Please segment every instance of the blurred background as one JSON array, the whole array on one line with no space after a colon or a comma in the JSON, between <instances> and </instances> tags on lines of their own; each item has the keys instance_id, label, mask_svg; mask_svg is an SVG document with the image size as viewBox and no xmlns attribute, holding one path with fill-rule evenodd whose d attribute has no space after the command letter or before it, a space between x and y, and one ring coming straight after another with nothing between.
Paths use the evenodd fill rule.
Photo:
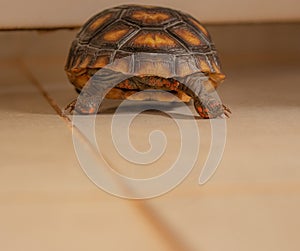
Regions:
<instances>
[{"instance_id":1,"label":"blurred background","mask_svg":"<svg viewBox=\"0 0 300 251\"><path fill-rule=\"evenodd\" d=\"M210 181L202 186L198 185L198 178L209 151L211 137L209 121L197 120L201 135L201 150L195 167L183 183L165 195L147 200L136 201L117 198L101 190L92 183L81 169L73 149L71 124L60 112L77 95L65 76L64 66L70 45L81 25L90 17L103 9L126 3L122 1L81 0L23 1L6 1L0 0L0 182L0 250L12 251L23 250L131 250L230 251L234 250L253 251L299 251L300 207L300 35L300 2L296 0L269 0L151 1L130 1L134 3L164 6L190 13L207 27L220 54L221 61L227 78L218 90L222 99L233 111L231 118L227 120L227 140L224 155L217 171ZM155 171L166 170L166 165L176 158L180 141L173 121L168 117L153 113L142 113L132 126L132 141L144 149L149 147L147 137L150 131L159 128L165 131L170 144L167 156L155 165ZM138 169L128 168L114 150L109 129L113 113L105 113L97 123L105 157L118 171L133 175L139 174ZM115 102L105 104L115 109Z\"/></svg>"},{"instance_id":2,"label":"blurred background","mask_svg":"<svg viewBox=\"0 0 300 251\"><path fill-rule=\"evenodd\" d=\"M29 28L70 27L79 26L92 15L97 13L105 8L109 8L117 5L130 3L154 5L170 7L187 12L198 18L203 22L208 23L215 23L276 22L297 22L300 18L300 3L296 0L279 0L275 1L267 0L254 0L250 1L244 0L239 1L231 0L219 1L221 0L199 1L196 2L191 0L181 1L160 1L156 0L152 1L115 1L117 0L108 1L86 0L88 1L74 0L73 1L67 0L62 1L56 0L52 0L51 2L34 0L26 1L1 1L0 6L1 13L0 18L1 28Z\"/></svg>"}]
</instances>

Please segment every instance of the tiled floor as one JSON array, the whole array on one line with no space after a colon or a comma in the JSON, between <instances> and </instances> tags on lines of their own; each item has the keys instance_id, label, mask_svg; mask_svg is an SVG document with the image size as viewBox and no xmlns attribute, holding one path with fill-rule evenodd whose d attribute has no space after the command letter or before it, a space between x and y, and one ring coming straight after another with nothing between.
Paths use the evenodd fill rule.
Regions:
<instances>
[{"instance_id":1,"label":"tiled floor","mask_svg":"<svg viewBox=\"0 0 300 251\"><path fill-rule=\"evenodd\" d=\"M73 148L70 122L57 114L53 107L61 109L77 95L68 83L63 70L64 62L74 31L57 31L52 33L14 32L0 34L1 47L0 76L0 138L1 142L0 189L0 250L92 250L96 249L111 250L177 250L214 251L225 250L298 251L300 247L299 235L300 221L300 160L299 156L300 142L300 49L300 25L262 25L258 26L239 26L209 27L222 56L224 67L229 78L219 90L221 97L233 109L233 115L227 122L228 130L226 147L221 164L213 178L203 186L197 185L199 174L209 148L210 138L209 122L196 120L201 132L201 151L195 168L182 184L163 196L148 200L136 201L121 199L110 195L99 189L89 180L80 167ZM153 175L165 170L165 165L171 163L177 152L179 139L171 119L155 112L141 114L134 122L133 143L145 149L149 132L157 127L165 130L170 144L165 156L146 173ZM146 174L138 167L127 165L113 148L109 128L113 112L105 112L97 122L99 138L104 146L104 157L120 172L134 176Z\"/></svg>"}]
</instances>

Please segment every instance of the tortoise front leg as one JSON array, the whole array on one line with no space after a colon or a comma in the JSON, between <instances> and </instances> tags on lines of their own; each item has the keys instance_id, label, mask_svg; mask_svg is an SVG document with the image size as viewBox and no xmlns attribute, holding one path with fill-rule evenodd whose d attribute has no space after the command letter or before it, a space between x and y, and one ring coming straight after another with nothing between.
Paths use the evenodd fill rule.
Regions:
<instances>
[{"instance_id":1,"label":"tortoise front leg","mask_svg":"<svg viewBox=\"0 0 300 251\"><path fill-rule=\"evenodd\" d=\"M64 112L69 114L73 114L76 112L79 114L94 114L98 112L99 106L100 105L99 100L100 99L99 96L89 95L91 96L85 97L79 96L79 97L73 100L65 107Z\"/></svg>"},{"instance_id":2,"label":"tortoise front leg","mask_svg":"<svg viewBox=\"0 0 300 251\"><path fill-rule=\"evenodd\" d=\"M74 113L74 111L80 114L94 114L98 113L99 108L102 101L107 93L115 86L126 79L132 77L131 75L127 75L108 69L105 68L101 69L92 76L85 86L81 91L77 99L73 100L65 109L65 111L70 111L70 113Z\"/></svg>"},{"instance_id":3,"label":"tortoise front leg","mask_svg":"<svg viewBox=\"0 0 300 251\"><path fill-rule=\"evenodd\" d=\"M222 116L223 114L227 117L229 118L229 114L231 113L230 109L221 103L216 98L206 94L200 96L200 100L198 97L194 97L194 106L196 110L201 117L202 118L206 119L215 118Z\"/></svg>"},{"instance_id":4,"label":"tortoise front leg","mask_svg":"<svg viewBox=\"0 0 300 251\"><path fill-rule=\"evenodd\" d=\"M205 119L216 118L221 116L224 114L227 118L231 112L230 109L223 105L221 101L214 88L211 89L211 91L207 91L205 85L209 84L209 78L202 73L197 73L187 77L183 79L178 79L180 83L179 89L183 91L194 99L194 106L196 110L200 117Z\"/></svg>"},{"instance_id":5,"label":"tortoise front leg","mask_svg":"<svg viewBox=\"0 0 300 251\"><path fill-rule=\"evenodd\" d=\"M73 114L73 112L75 108L77 100L77 98L73 100L64 108L64 113L69 114Z\"/></svg>"},{"instance_id":6,"label":"tortoise front leg","mask_svg":"<svg viewBox=\"0 0 300 251\"><path fill-rule=\"evenodd\" d=\"M229 118L231 113L232 113L231 109L225 105L223 103L224 115L228 118Z\"/></svg>"}]
</instances>

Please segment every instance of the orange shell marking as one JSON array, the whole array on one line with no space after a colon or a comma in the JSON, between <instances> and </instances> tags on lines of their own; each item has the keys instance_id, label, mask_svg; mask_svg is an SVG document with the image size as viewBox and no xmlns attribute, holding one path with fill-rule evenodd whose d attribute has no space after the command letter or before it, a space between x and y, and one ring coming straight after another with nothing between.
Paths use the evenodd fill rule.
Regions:
<instances>
[{"instance_id":1,"label":"orange shell marking","mask_svg":"<svg viewBox=\"0 0 300 251\"><path fill-rule=\"evenodd\" d=\"M153 48L158 48L166 46L167 47L174 47L176 46L176 42L172 39L166 35L159 32L151 32L153 33L143 34L142 34L136 37L133 42L135 45L144 47L145 45L150 47Z\"/></svg>"},{"instance_id":2,"label":"orange shell marking","mask_svg":"<svg viewBox=\"0 0 300 251\"><path fill-rule=\"evenodd\" d=\"M169 19L170 17L168 14L160 12L160 13L158 12L154 13L142 11L135 11L132 15L131 17L136 20L143 22L141 23L151 24L160 23L165 21Z\"/></svg>"},{"instance_id":3,"label":"orange shell marking","mask_svg":"<svg viewBox=\"0 0 300 251\"><path fill-rule=\"evenodd\" d=\"M206 35L206 37L209 37L209 35L207 31L200 23L195 20L191 18L189 18L189 21L191 21L193 25L194 25Z\"/></svg>"},{"instance_id":4,"label":"orange shell marking","mask_svg":"<svg viewBox=\"0 0 300 251\"><path fill-rule=\"evenodd\" d=\"M101 68L108 64L109 62L109 57L107 56L99 56L96 60L93 66L91 67L94 68Z\"/></svg>"},{"instance_id":5,"label":"orange shell marking","mask_svg":"<svg viewBox=\"0 0 300 251\"><path fill-rule=\"evenodd\" d=\"M107 14L105 15L100 17L90 24L89 28L88 29L93 31L94 30L95 30L107 21L112 15L113 14Z\"/></svg>"},{"instance_id":6,"label":"orange shell marking","mask_svg":"<svg viewBox=\"0 0 300 251\"><path fill-rule=\"evenodd\" d=\"M206 61L205 61L202 59L199 60L200 67L203 72L210 72L210 68Z\"/></svg>"},{"instance_id":7,"label":"orange shell marking","mask_svg":"<svg viewBox=\"0 0 300 251\"><path fill-rule=\"evenodd\" d=\"M190 31L185 29L180 28L175 30L174 31L174 32L189 44L191 44L195 46L199 46L201 44L201 40L194 34Z\"/></svg>"},{"instance_id":8,"label":"orange shell marking","mask_svg":"<svg viewBox=\"0 0 300 251\"><path fill-rule=\"evenodd\" d=\"M123 29L119 30L113 30L106 33L103 38L104 38L104 40L111 42L116 42L120 40L127 32L128 34L129 29Z\"/></svg>"}]
</instances>

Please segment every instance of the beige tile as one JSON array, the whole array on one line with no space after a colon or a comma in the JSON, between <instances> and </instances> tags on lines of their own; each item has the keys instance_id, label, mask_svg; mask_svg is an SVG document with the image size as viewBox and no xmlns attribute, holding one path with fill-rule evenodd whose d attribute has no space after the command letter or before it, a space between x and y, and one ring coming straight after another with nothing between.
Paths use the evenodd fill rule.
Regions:
<instances>
[{"instance_id":1,"label":"beige tile","mask_svg":"<svg viewBox=\"0 0 300 251\"><path fill-rule=\"evenodd\" d=\"M68 249L77 250L100 247L109 250L119 250L120 246L127 250L153 250L157 248L161 250L169 250L169 244L156 234L152 224L139 214L140 210L131 203L109 195L98 189L92 184L80 168L73 150L71 131L63 120L54 111L33 85L21 74L17 64L13 67L2 67L1 82L0 137L1 141L0 194L0 250L64 250Z\"/></svg>"},{"instance_id":2,"label":"beige tile","mask_svg":"<svg viewBox=\"0 0 300 251\"><path fill-rule=\"evenodd\" d=\"M209 194L210 187L207 190L208 194L203 193L199 187L197 195L173 196L170 194L153 202L154 208L158 210L164 219L169 222L176 232L193 246L193 250L210 250L214 251L221 250L277 250L298 250L300 245L298 234L300 223L299 217L297 217L300 204L299 193L283 194L279 191L271 194L267 194L263 192L259 193L250 194L238 187L234 187L238 190L238 194L232 193L226 195L221 191L215 194ZM249 190L253 189L251 185Z\"/></svg>"},{"instance_id":3,"label":"beige tile","mask_svg":"<svg viewBox=\"0 0 300 251\"><path fill-rule=\"evenodd\" d=\"M22 245L31 250L37 250L42 245L57 250L70 248L80 250L86 247L94 248L100 246L110 250L118 250L121 244L124 250L154 249L159 250L175 249L176 244L179 250L299 250L300 245L297 234L299 226L300 164L297 151L300 147L299 121L300 117L299 106L299 53L295 41L300 41L294 27L280 26L275 28L276 32L285 35L269 47L273 38L274 26L248 26L237 27L213 27L213 33L221 47L225 69L228 77L219 91L223 100L234 111L231 119L227 120L228 131L225 152L217 172L205 186L198 186L198 178L209 149L210 139L210 121L196 121L201 133L201 149L195 168L183 183L168 194L139 204L115 198L98 189L88 179L78 165L73 148L70 129L64 121L56 115L41 95L16 68L7 67L3 70L1 84L0 123L1 151L0 199L2 230L7 229L0 244L7 250L18 250ZM125 161L115 150L111 140L110 125L117 103L106 103L106 110L97 119L97 136L105 156L117 171L136 177L155 175L168 168L177 155L180 141L176 127L170 118L156 112L148 112L140 115L132 124L131 138L137 149L144 150L149 148L148 136L150 131L158 128L166 132L169 144L165 155L152 166L141 168ZM77 95L68 81L63 70L65 57L69 46L66 42L73 34L59 32L31 39L29 45L37 44L37 49L24 52L23 62L48 94L61 108ZM55 42L52 47L59 53L44 57L43 52L52 38ZM285 53L276 54L278 45L287 48ZM257 40L254 44L246 38L251 32ZM136 111L133 104L123 115ZM169 111L176 113L178 109L169 107ZM57 43L61 34L64 42ZM232 40L237 34L241 40ZM230 28L232 35L225 36ZM182 113L178 119L186 119ZM14 244L13 239L21 240ZM290 34L291 40L286 39Z\"/></svg>"},{"instance_id":4,"label":"beige tile","mask_svg":"<svg viewBox=\"0 0 300 251\"><path fill-rule=\"evenodd\" d=\"M10 193L10 199L6 200L1 195L1 245L1 249L10 250L41 250L64 250L68 249L77 250L101 248L109 250L119 250L121 246L126 250L152 250L156 249L163 250L171 250L163 242L159 236L152 231L151 226L140 218L128 203L121 200L108 198L104 200L95 193L93 196L91 192L80 193L69 193L61 190L55 194L54 191L30 193L26 194L19 192L17 197Z\"/></svg>"},{"instance_id":5,"label":"beige tile","mask_svg":"<svg viewBox=\"0 0 300 251\"><path fill-rule=\"evenodd\" d=\"M31 31L22 31L2 32L0 33L1 43L6 46L4 51L2 49L0 53L1 57L1 61L5 60L18 59L26 57L29 58L43 58L47 57L47 61L48 60L54 57L63 57L67 53L68 49L78 30L71 30L49 31Z\"/></svg>"}]
</instances>

